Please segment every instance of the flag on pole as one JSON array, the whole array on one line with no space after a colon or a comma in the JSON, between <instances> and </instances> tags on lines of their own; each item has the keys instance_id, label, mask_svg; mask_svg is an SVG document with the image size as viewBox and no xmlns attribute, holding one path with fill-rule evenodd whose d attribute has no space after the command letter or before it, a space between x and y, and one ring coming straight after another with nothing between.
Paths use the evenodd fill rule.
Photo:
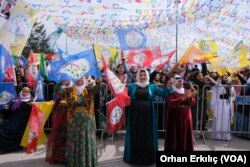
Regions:
<instances>
[{"instance_id":1,"label":"flag on pole","mask_svg":"<svg viewBox=\"0 0 250 167\"><path fill-rule=\"evenodd\" d=\"M118 99L122 101L121 102L120 104L123 106L126 106L130 104L130 97L128 96L128 92L125 84L122 83L119 79L108 67L104 58L104 56L102 56L103 69L106 77L106 79L112 94L115 97L122 97Z\"/></svg>"},{"instance_id":2,"label":"flag on pole","mask_svg":"<svg viewBox=\"0 0 250 167\"><path fill-rule=\"evenodd\" d=\"M34 101L45 101L45 97L44 84L43 79L41 75L41 72L39 72L37 77L36 84L34 90Z\"/></svg>"},{"instance_id":3,"label":"flag on pole","mask_svg":"<svg viewBox=\"0 0 250 167\"><path fill-rule=\"evenodd\" d=\"M140 29L136 28L128 28L126 29L118 29L117 32L118 38L120 43L121 49L121 50L125 51L123 50L139 49L146 48L147 39L145 35Z\"/></svg>"},{"instance_id":4,"label":"flag on pole","mask_svg":"<svg viewBox=\"0 0 250 167\"><path fill-rule=\"evenodd\" d=\"M0 65L1 63L0 72L0 82L4 81L5 82L14 82L16 85L16 77L14 65L13 60L9 51L8 50L8 46L6 46L0 45Z\"/></svg>"},{"instance_id":5,"label":"flag on pole","mask_svg":"<svg viewBox=\"0 0 250 167\"><path fill-rule=\"evenodd\" d=\"M170 52L165 55L162 55L162 56L155 59L151 62L151 67L158 67L156 68L161 69L165 67L165 66L170 60L176 51L177 50L174 50Z\"/></svg>"},{"instance_id":6,"label":"flag on pole","mask_svg":"<svg viewBox=\"0 0 250 167\"><path fill-rule=\"evenodd\" d=\"M199 47L202 52L202 55L206 55L210 57L211 57L212 54L212 56L216 55L218 48L218 47L217 43L213 40L208 40L204 41L206 40L202 40L198 42L199 46Z\"/></svg>"},{"instance_id":7,"label":"flag on pole","mask_svg":"<svg viewBox=\"0 0 250 167\"><path fill-rule=\"evenodd\" d=\"M54 102L36 102L32 104L32 109L30 117L26 128L20 145L24 147L26 147L26 153L28 153L28 154L36 151L37 146L43 144L47 141L47 137L44 132L43 130L44 128L43 127L52 111L53 105L54 107Z\"/></svg>"},{"instance_id":8,"label":"flag on pole","mask_svg":"<svg viewBox=\"0 0 250 167\"><path fill-rule=\"evenodd\" d=\"M179 61L180 64L185 64L194 63L194 60L192 60L196 57L201 55L202 53L203 52L194 45L192 43L191 45L183 55Z\"/></svg>"},{"instance_id":9,"label":"flag on pole","mask_svg":"<svg viewBox=\"0 0 250 167\"><path fill-rule=\"evenodd\" d=\"M38 68L37 68L35 56L34 57L33 51L30 51L29 60L28 58L29 64L28 73L27 75L28 85L33 89L35 85L38 73Z\"/></svg>"},{"instance_id":10,"label":"flag on pole","mask_svg":"<svg viewBox=\"0 0 250 167\"><path fill-rule=\"evenodd\" d=\"M12 100L16 98L17 94L16 96L16 91L14 83L10 83L0 82L0 110L2 110L5 104L6 105L10 105L12 104Z\"/></svg>"},{"instance_id":11,"label":"flag on pole","mask_svg":"<svg viewBox=\"0 0 250 167\"><path fill-rule=\"evenodd\" d=\"M111 69L113 69L117 68L117 66L121 61L121 53L120 49L108 47L103 46L95 44L93 44L93 46L94 50L98 65L99 70L100 69L104 68L102 66L101 55L103 55L105 56L105 60L107 60L107 63Z\"/></svg>"},{"instance_id":12,"label":"flag on pole","mask_svg":"<svg viewBox=\"0 0 250 167\"><path fill-rule=\"evenodd\" d=\"M61 55L66 54L66 53L59 49L59 53L58 57L54 60L51 61L48 66L48 79L54 81L58 83L63 79L73 80L73 81L77 80L86 75L91 75L97 77L100 75L97 65L97 62L94 53L93 49L84 51L73 55L69 55L65 58Z\"/></svg>"},{"instance_id":13,"label":"flag on pole","mask_svg":"<svg viewBox=\"0 0 250 167\"><path fill-rule=\"evenodd\" d=\"M20 65L22 67L26 67L29 63L27 59L22 55L21 55L18 60L18 65Z\"/></svg>"},{"instance_id":14,"label":"flag on pole","mask_svg":"<svg viewBox=\"0 0 250 167\"><path fill-rule=\"evenodd\" d=\"M127 63L130 64L134 64L138 66L139 67L151 67L151 63L153 60L154 54L154 50L152 50L149 48L145 49L141 49L131 50L130 49L129 54L127 58Z\"/></svg>"},{"instance_id":15,"label":"flag on pole","mask_svg":"<svg viewBox=\"0 0 250 167\"><path fill-rule=\"evenodd\" d=\"M46 64L45 57L43 53L41 53L40 58L39 69L42 76L45 80L47 80L48 74Z\"/></svg>"},{"instance_id":16,"label":"flag on pole","mask_svg":"<svg viewBox=\"0 0 250 167\"><path fill-rule=\"evenodd\" d=\"M124 109L122 105L118 99L116 98L107 103L107 116L108 130L108 134L113 134L111 133L115 132L121 128L125 123L125 114Z\"/></svg>"},{"instance_id":17,"label":"flag on pole","mask_svg":"<svg viewBox=\"0 0 250 167\"><path fill-rule=\"evenodd\" d=\"M1 27L0 32L0 43L2 43L6 41L9 43L12 55L15 55L20 56L27 41L30 35L31 31L31 30L36 19L36 17L37 11L31 8L25 1L21 0L19 0L16 6L11 13L9 20L5 22L5 24Z\"/></svg>"}]
</instances>

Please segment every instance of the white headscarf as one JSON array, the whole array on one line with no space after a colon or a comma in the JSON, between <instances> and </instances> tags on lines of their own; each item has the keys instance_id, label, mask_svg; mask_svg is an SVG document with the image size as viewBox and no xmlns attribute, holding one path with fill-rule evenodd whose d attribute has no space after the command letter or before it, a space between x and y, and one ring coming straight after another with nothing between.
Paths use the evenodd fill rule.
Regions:
<instances>
[{"instance_id":1,"label":"white headscarf","mask_svg":"<svg viewBox=\"0 0 250 167\"><path fill-rule=\"evenodd\" d=\"M180 94L184 94L185 93L185 89L183 87L181 88L177 88L176 85L177 84L179 80L183 80L181 76L179 75L175 75L174 80L175 78L175 81L172 87L174 89L172 90Z\"/></svg>"},{"instance_id":2,"label":"white headscarf","mask_svg":"<svg viewBox=\"0 0 250 167\"><path fill-rule=\"evenodd\" d=\"M136 83L135 84L142 88L144 88L148 86L150 82L149 81L150 77L149 79L149 74L147 70L145 69L141 69L139 70L138 71L136 77ZM139 78L140 72L141 72L144 71L146 72L147 80L144 82L140 82Z\"/></svg>"},{"instance_id":3,"label":"white headscarf","mask_svg":"<svg viewBox=\"0 0 250 167\"><path fill-rule=\"evenodd\" d=\"M31 96L30 93L26 96L23 96L22 94L22 90L19 95L19 96L21 100L21 101L26 102L30 101Z\"/></svg>"},{"instance_id":4,"label":"white headscarf","mask_svg":"<svg viewBox=\"0 0 250 167\"><path fill-rule=\"evenodd\" d=\"M61 87L62 89L69 88L73 86L73 81L68 81L71 83L67 86L63 85Z\"/></svg>"},{"instance_id":5,"label":"white headscarf","mask_svg":"<svg viewBox=\"0 0 250 167\"><path fill-rule=\"evenodd\" d=\"M84 89L87 85L87 82L85 77L81 80L83 80L83 84L82 85L78 85L74 84L74 85L76 89L77 95L81 95Z\"/></svg>"}]
</instances>

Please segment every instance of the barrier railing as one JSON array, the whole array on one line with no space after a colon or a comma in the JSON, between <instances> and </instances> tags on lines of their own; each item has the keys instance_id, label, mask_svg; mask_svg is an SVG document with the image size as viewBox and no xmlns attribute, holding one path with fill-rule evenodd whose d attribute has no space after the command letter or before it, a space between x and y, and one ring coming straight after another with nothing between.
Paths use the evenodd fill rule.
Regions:
<instances>
[{"instance_id":1,"label":"barrier railing","mask_svg":"<svg viewBox=\"0 0 250 167\"><path fill-rule=\"evenodd\" d=\"M210 128L206 130L200 126L200 131L206 144L207 144L206 139L206 134L211 134L210 138L217 140L231 141L232 137L232 134L236 134L243 137L250 138L250 115L249 117L250 109L250 86L240 85L217 85L212 87L211 96L211 101L207 103L209 105L207 106L204 105L206 102L204 98L202 100L202 104L201 115L207 114L207 110L212 113L212 117L208 120L206 120L210 122ZM207 85L203 87L203 97L205 97L207 87L211 86ZM241 88L242 90L240 95L236 94L235 88ZM204 120L201 120L201 126Z\"/></svg>"}]
</instances>

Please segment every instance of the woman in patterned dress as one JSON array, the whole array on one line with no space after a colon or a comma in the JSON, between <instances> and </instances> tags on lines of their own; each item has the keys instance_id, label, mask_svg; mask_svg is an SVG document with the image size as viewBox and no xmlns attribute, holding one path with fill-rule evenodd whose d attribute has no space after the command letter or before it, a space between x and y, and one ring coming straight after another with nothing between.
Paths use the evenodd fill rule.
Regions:
<instances>
[{"instance_id":1,"label":"woman in patterned dress","mask_svg":"<svg viewBox=\"0 0 250 167\"><path fill-rule=\"evenodd\" d=\"M83 80L80 79L75 82L74 88L74 92L76 99L74 107L74 111L71 118L69 120L67 131L66 157L66 167L93 167L97 166L97 153L95 128L94 113L94 104L92 87L85 84Z\"/></svg>"},{"instance_id":2,"label":"woman in patterned dress","mask_svg":"<svg viewBox=\"0 0 250 167\"><path fill-rule=\"evenodd\" d=\"M55 105L53 110L54 110L52 118L52 128L51 132L49 136L46 153L46 161L52 164L57 163L65 163L66 142L67 126L67 114L71 114L69 113L72 112L73 102L74 102L76 97L72 96L74 95L73 90L73 81L70 81L65 79L63 80L62 80L60 84L56 85L55 90Z\"/></svg>"}]
</instances>

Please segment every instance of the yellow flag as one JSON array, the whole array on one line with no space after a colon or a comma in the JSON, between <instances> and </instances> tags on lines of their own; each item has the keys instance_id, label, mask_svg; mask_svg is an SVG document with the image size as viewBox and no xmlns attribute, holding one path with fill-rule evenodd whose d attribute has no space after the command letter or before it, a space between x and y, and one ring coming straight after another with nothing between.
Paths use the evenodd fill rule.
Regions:
<instances>
[{"instance_id":1,"label":"yellow flag","mask_svg":"<svg viewBox=\"0 0 250 167\"><path fill-rule=\"evenodd\" d=\"M196 47L195 45L191 45L183 55L179 61L180 64L193 63L194 58L201 55L201 50Z\"/></svg>"},{"instance_id":2,"label":"yellow flag","mask_svg":"<svg viewBox=\"0 0 250 167\"><path fill-rule=\"evenodd\" d=\"M248 50L247 46L242 45L239 49L234 49L234 50L229 57L227 61L227 68L230 73L238 72L239 71L243 68L249 65L250 63L250 62L247 57L248 55Z\"/></svg>"},{"instance_id":3,"label":"yellow flag","mask_svg":"<svg viewBox=\"0 0 250 167\"><path fill-rule=\"evenodd\" d=\"M216 70L214 71L218 72L219 76L220 74L221 76L226 74L227 70L226 66L225 65L223 60L225 59L222 57L216 57L214 58L213 58L209 60L211 67L211 69Z\"/></svg>"},{"instance_id":4,"label":"yellow flag","mask_svg":"<svg viewBox=\"0 0 250 167\"><path fill-rule=\"evenodd\" d=\"M206 55L206 57L212 57L209 55L215 55L218 49L218 46L214 40L208 40L206 41L202 40L198 43L199 45L200 50L201 48L202 54L202 55Z\"/></svg>"},{"instance_id":5,"label":"yellow flag","mask_svg":"<svg viewBox=\"0 0 250 167\"><path fill-rule=\"evenodd\" d=\"M240 71L243 68L250 64L250 62L247 58L248 52L247 48L243 47L240 48L240 49L236 51L234 50L229 56L217 57L209 60L213 69L217 71L220 75L224 75L227 71L228 72L232 74L232 73Z\"/></svg>"},{"instance_id":6,"label":"yellow flag","mask_svg":"<svg viewBox=\"0 0 250 167\"><path fill-rule=\"evenodd\" d=\"M11 54L13 55L20 56L26 43L28 38L29 38L31 31L32 28L36 18L36 15L37 11L33 9L32 9L22 0L20 0L17 4L16 6L11 13L10 16L9 20L5 22L5 24L1 27L0 32L0 43L6 42L6 40L9 44L11 50Z\"/></svg>"},{"instance_id":7,"label":"yellow flag","mask_svg":"<svg viewBox=\"0 0 250 167\"><path fill-rule=\"evenodd\" d=\"M117 66L120 62L121 53L120 49L108 47L103 46L95 44L93 46L95 54L98 64L98 68L101 69L102 69L103 65L102 67L101 56L103 55L108 64L108 65L112 64L112 68L116 68Z\"/></svg>"},{"instance_id":8,"label":"yellow flag","mask_svg":"<svg viewBox=\"0 0 250 167\"><path fill-rule=\"evenodd\" d=\"M35 103L43 113L44 118L43 120L42 129L45 129L44 128L44 126L46 122L52 111L54 104L54 102L35 102ZM26 129L22 138L22 140L20 145L24 147L27 147L29 135L29 124L28 122ZM44 130L41 130L43 131L41 131L39 136L37 145L39 145L43 144L47 141L47 137L44 132Z\"/></svg>"}]
</instances>

